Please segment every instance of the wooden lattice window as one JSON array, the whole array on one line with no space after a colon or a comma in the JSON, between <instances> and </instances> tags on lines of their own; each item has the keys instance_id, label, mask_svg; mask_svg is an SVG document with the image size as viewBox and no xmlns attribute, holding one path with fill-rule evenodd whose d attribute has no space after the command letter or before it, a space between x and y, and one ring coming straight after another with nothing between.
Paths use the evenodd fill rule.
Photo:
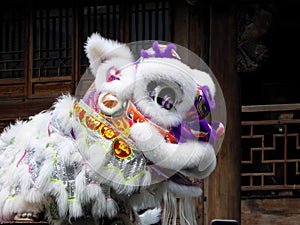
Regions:
<instances>
[{"instance_id":1,"label":"wooden lattice window","mask_svg":"<svg viewBox=\"0 0 300 225\"><path fill-rule=\"evenodd\" d=\"M101 33L104 37L126 43L142 40L158 40L171 41L170 1L166 0L156 0L143 2L130 0L126 1L114 0L110 1L94 0L78 1L68 0L64 1L54 0L45 2L34 0L23 1L18 0L14 1L0 1L0 32L1 37L0 46L0 102L5 109L8 105L8 110L2 112L3 117L15 118L20 116L23 118L48 107L55 99L63 93L70 92L74 94L81 77L87 70L88 62L84 50L84 45L88 37L95 32ZM14 105L22 105L23 111L18 110ZM138 46L139 51L141 46Z\"/></svg>"},{"instance_id":2,"label":"wooden lattice window","mask_svg":"<svg viewBox=\"0 0 300 225\"><path fill-rule=\"evenodd\" d=\"M85 73L88 66L88 62L85 53L83 49L84 43L91 34L96 32L101 34L104 37L109 38L113 40L120 40L120 35L121 29L121 20L120 13L121 7L120 3L116 2L91 1L86 1L81 3L84 5L82 5L79 18L81 18L79 21L80 26L79 27L79 32L82 38L81 47L81 52L80 67L81 75Z\"/></svg>"},{"instance_id":3,"label":"wooden lattice window","mask_svg":"<svg viewBox=\"0 0 300 225\"><path fill-rule=\"evenodd\" d=\"M72 5L46 6L42 5L37 5L32 12L31 22L32 26L32 30L30 30L32 39L30 50L31 54L29 60L29 81L30 89L29 96L35 97L57 95L72 90L73 63L74 53L72 46L73 42L73 38L72 34L73 30L73 12Z\"/></svg>"},{"instance_id":4,"label":"wooden lattice window","mask_svg":"<svg viewBox=\"0 0 300 225\"><path fill-rule=\"evenodd\" d=\"M33 78L60 76L71 76L72 60L72 8L65 8L43 9L34 10L33 21L33 75L32 73Z\"/></svg>"},{"instance_id":5,"label":"wooden lattice window","mask_svg":"<svg viewBox=\"0 0 300 225\"><path fill-rule=\"evenodd\" d=\"M24 67L25 51L26 25L26 20L24 12L24 8L20 7L2 7L0 11L0 30L1 34L0 49L0 90L1 96L8 97L12 96L12 97L24 95Z\"/></svg>"},{"instance_id":6,"label":"wooden lattice window","mask_svg":"<svg viewBox=\"0 0 300 225\"><path fill-rule=\"evenodd\" d=\"M170 40L170 6L169 1L163 0L147 1L143 2L129 1L113 1L109 2L97 1L90 0L92 1L85 1L82 6L80 25L80 33L83 37L81 47L88 36L95 32L99 33L105 37L127 43L143 40ZM85 54L82 47L81 52L81 75L86 71L88 64Z\"/></svg>"},{"instance_id":7,"label":"wooden lattice window","mask_svg":"<svg viewBox=\"0 0 300 225\"><path fill-rule=\"evenodd\" d=\"M281 195L296 196L300 194L300 104L284 104L286 105L254 106L243 107L242 136L242 171L241 175L242 185L242 197L257 196L271 196L276 197Z\"/></svg>"},{"instance_id":8,"label":"wooden lattice window","mask_svg":"<svg viewBox=\"0 0 300 225\"><path fill-rule=\"evenodd\" d=\"M86 71L88 64L83 48L85 42L88 36L95 32L101 33L105 37L127 43L142 40L170 40L170 1L151 1L147 2L123 1L109 1L89 0L76 3L72 1L61 3L55 0L46 4L32 0L24 8L20 7L5 8L0 16L1 35L2 39L0 49L0 96L23 96L28 98L49 96L58 96L61 92L74 90L79 77Z\"/></svg>"},{"instance_id":9,"label":"wooden lattice window","mask_svg":"<svg viewBox=\"0 0 300 225\"><path fill-rule=\"evenodd\" d=\"M129 37L129 41L150 40L168 40L169 29L169 15L170 9L168 1L152 1L154 2L138 3L133 3L131 7L129 7L129 16L130 14L129 23L129 31L130 29Z\"/></svg>"}]
</instances>

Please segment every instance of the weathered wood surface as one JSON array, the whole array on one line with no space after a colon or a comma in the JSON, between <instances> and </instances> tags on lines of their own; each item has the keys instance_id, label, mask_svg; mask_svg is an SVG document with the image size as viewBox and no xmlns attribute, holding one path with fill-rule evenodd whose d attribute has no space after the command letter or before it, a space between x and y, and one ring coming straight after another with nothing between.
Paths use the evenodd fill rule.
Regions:
<instances>
[{"instance_id":1,"label":"weathered wood surface","mask_svg":"<svg viewBox=\"0 0 300 225\"><path fill-rule=\"evenodd\" d=\"M249 199L241 201L241 212L242 210L241 219L241 225L295 225L300 224L300 198L279 198L277 199Z\"/></svg>"},{"instance_id":2,"label":"weathered wood surface","mask_svg":"<svg viewBox=\"0 0 300 225\"><path fill-rule=\"evenodd\" d=\"M235 6L227 3L222 4L211 4L210 43L209 65L217 79L222 89L225 100L227 113L227 123L224 140L221 148L217 156L217 166L215 170L205 182L206 187L205 192L207 199L205 206L206 219L204 224L208 225L212 219L234 219L240 222L240 154L241 150L240 143L240 101L239 78L236 69L236 20L235 16L236 12Z\"/></svg>"},{"instance_id":3,"label":"weathered wood surface","mask_svg":"<svg viewBox=\"0 0 300 225\"><path fill-rule=\"evenodd\" d=\"M0 221L0 224L10 225L11 224L29 225L32 225L30 224L39 225L46 225L49 223L45 222L39 222L23 221L7 221L3 222L5 221Z\"/></svg>"},{"instance_id":4,"label":"weathered wood surface","mask_svg":"<svg viewBox=\"0 0 300 225\"><path fill-rule=\"evenodd\" d=\"M53 102L55 102L55 98L45 98L43 99L32 99L28 100L18 99L7 101L0 101L0 121L6 121L13 120L21 118L22 119L27 118L36 114L44 110L46 110L52 106Z\"/></svg>"}]
</instances>

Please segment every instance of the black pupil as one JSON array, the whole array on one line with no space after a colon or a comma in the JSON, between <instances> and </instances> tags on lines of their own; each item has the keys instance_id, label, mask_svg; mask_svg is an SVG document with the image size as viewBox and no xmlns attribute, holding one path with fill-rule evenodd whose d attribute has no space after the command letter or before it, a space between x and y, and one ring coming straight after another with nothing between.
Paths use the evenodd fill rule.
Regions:
<instances>
[{"instance_id":1,"label":"black pupil","mask_svg":"<svg viewBox=\"0 0 300 225\"><path fill-rule=\"evenodd\" d=\"M168 87L163 87L157 86L150 94L151 98L164 108L168 110L171 110L174 106L176 98L176 96L175 92L172 88Z\"/></svg>"}]
</instances>

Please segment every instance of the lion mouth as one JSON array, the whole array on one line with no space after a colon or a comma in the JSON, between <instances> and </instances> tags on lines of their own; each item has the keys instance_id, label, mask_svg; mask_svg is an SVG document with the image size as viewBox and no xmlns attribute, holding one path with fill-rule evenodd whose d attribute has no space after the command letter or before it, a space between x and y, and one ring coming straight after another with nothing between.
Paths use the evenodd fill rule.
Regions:
<instances>
[{"instance_id":1,"label":"lion mouth","mask_svg":"<svg viewBox=\"0 0 300 225\"><path fill-rule=\"evenodd\" d=\"M103 102L102 102L104 106L110 109L111 109L117 106L119 101L118 100L116 96L110 93L107 93L103 98Z\"/></svg>"}]
</instances>

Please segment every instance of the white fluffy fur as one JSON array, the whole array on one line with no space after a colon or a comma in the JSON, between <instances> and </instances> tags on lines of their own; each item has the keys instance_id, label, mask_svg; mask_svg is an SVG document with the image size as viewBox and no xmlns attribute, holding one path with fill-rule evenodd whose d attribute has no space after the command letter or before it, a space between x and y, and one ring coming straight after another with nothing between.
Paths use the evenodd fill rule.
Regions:
<instances>
[{"instance_id":1,"label":"white fluffy fur","mask_svg":"<svg viewBox=\"0 0 300 225\"><path fill-rule=\"evenodd\" d=\"M167 190L164 187L164 185L160 185L159 189L156 189L154 192L150 187L150 190L146 189L142 189L138 192L134 193L130 198L129 201L129 205L137 211L149 208L155 208L159 206L161 202L162 198L162 192ZM144 200L147 199L147 201Z\"/></svg>"},{"instance_id":2,"label":"white fluffy fur","mask_svg":"<svg viewBox=\"0 0 300 225\"><path fill-rule=\"evenodd\" d=\"M119 209L119 208L115 200L111 198L109 198L108 200L107 198L106 204L107 202L106 207L107 207L106 210L106 215L108 218L112 218L115 217Z\"/></svg>"},{"instance_id":3,"label":"white fluffy fur","mask_svg":"<svg viewBox=\"0 0 300 225\"><path fill-rule=\"evenodd\" d=\"M122 59L126 59L128 61L132 61L132 55L130 49L124 44L119 43L119 42L107 39L103 37L99 34L97 33L93 33L88 39L85 45L85 51L90 63L90 67L93 73L93 74L97 74L98 67L99 67L101 63L105 60L109 60L114 57Z\"/></svg>"},{"instance_id":4,"label":"white fluffy fur","mask_svg":"<svg viewBox=\"0 0 300 225\"><path fill-rule=\"evenodd\" d=\"M180 185L173 182L166 182L166 184L167 190L173 193L175 193L176 196L180 198L187 197L200 197L202 194L202 190L200 187L194 186Z\"/></svg>"},{"instance_id":5,"label":"white fluffy fur","mask_svg":"<svg viewBox=\"0 0 300 225\"><path fill-rule=\"evenodd\" d=\"M31 203L24 200L23 196L19 195L18 195L14 197L6 200L5 204L3 208L3 215L6 217L3 219L9 220L13 220L15 214L21 214L25 212L29 213L38 214L43 210L42 205L38 203Z\"/></svg>"},{"instance_id":6,"label":"white fluffy fur","mask_svg":"<svg viewBox=\"0 0 300 225\"><path fill-rule=\"evenodd\" d=\"M205 170L201 171L200 172L198 168L186 169L181 170L180 172L187 177L194 177L198 179L203 179L209 176L214 170L216 166L217 160L215 159Z\"/></svg>"},{"instance_id":7,"label":"white fluffy fur","mask_svg":"<svg viewBox=\"0 0 300 225\"><path fill-rule=\"evenodd\" d=\"M24 195L25 201L26 201L34 203L39 203L43 201L44 200L44 196L43 195L41 191L40 193L40 190L33 188L31 188L27 193L25 197Z\"/></svg>"},{"instance_id":8,"label":"white fluffy fur","mask_svg":"<svg viewBox=\"0 0 300 225\"><path fill-rule=\"evenodd\" d=\"M129 213L133 208L138 223L146 225L159 221L161 210L158 206L163 199L164 201L166 215L171 215L173 209L176 214L176 201L175 196L183 196L196 197L201 195L201 189L194 187L186 187L165 181L161 183L151 184L153 175L148 168L140 178L126 184L118 169L107 169L103 168L113 158L111 144L107 141L99 140L97 135L93 135L74 117L73 106L76 100L69 94L59 97L52 107L33 116L27 121L18 121L13 125L8 126L0 136L0 218L5 219L12 219L16 214L25 213L32 213L37 214L45 210L46 217L51 225L60 225L67 219L78 218L84 214L83 206L90 204L92 216L97 219L106 216L110 218L117 216L121 207L126 209L125 217L130 222ZM85 50L90 63L90 68L95 77L97 93L105 92L114 94L121 103L131 100L138 105L139 110L153 122L165 128L178 125L185 116L186 112L193 106L196 93L196 84L194 77L200 85L207 85L214 96L216 91L213 79L206 73L191 69L186 65L175 59L163 59L153 58L145 59L136 68L133 64L133 57L129 48L124 44L104 38L96 33L87 39ZM187 176L206 177L212 172L216 164L216 159L213 146L206 142L188 141L184 143L174 144L166 143L162 135L148 122L134 124L130 129L132 139L135 145L144 156L158 166L180 172ZM161 80L174 88L179 98L174 111L167 111L150 100L147 86L149 82ZM63 168L72 168L73 173L66 173L68 182L74 183L74 196L69 196L66 181L55 179ZM119 80L107 82L107 70L112 67L121 71ZM59 220L55 221L50 212L50 203L55 203L57 207ZM28 169L34 169L35 164L39 166L37 174L32 175ZM137 210L152 208L141 215L137 216ZM187 211L182 210L182 214L192 217ZM188 210L187 202L182 203ZM76 139L73 139L71 132L75 134ZM123 204L119 209L118 204Z\"/></svg>"},{"instance_id":9,"label":"white fluffy fur","mask_svg":"<svg viewBox=\"0 0 300 225\"><path fill-rule=\"evenodd\" d=\"M32 117L26 122L19 122L14 126L8 127L1 135L1 140L3 151L0 157L7 157L5 161L10 164L4 164L0 166L0 170L2 175L0 180L1 186L1 200L3 207L3 218L12 217L16 214L23 213L37 213L42 211L45 203L45 197L49 194L53 195L58 203L60 215L63 217L69 211L71 216L78 217L80 214L80 207L74 203L67 205L67 197L64 185L59 182L50 181L53 169L55 156L60 148L62 158L67 165L74 161L78 161L78 156L81 158L78 151L74 152L74 145L63 135L71 129L72 110L74 101L70 95L60 97L51 110L42 112ZM26 154L33 154L37 163L41 162L41 169L34 183L31 176L28 172L28 166L25 160ZM60 124L62 129L60 134L56 133L48 134L48 127L53 116L60 120ZM20 194L12 191L20 183ZM2 188L7 186L8 189ZM4 147L6 144L8 147Z\"/></svg>"},{"instance_id":10,"label":"white fluffy fur","mask_svg":"<svg viewBox=\"0 0 300 225\"><path fill-rule=\"evenodd\" d=\"M180 225L196 225L198 224L196 220L196 214L195 210L194 199L190 197L184 197L179 200L179 209Z\"/></svg>"},{"instance_id":11,"label":"white fluffy fur","mask_svg":"<svg viewBox=\"0 0 300 225\"><path fill-rule=\"evenodd\" d=\"M214 162L216 157L213 147L208 143L203 142L203 143L195 141L190 141L186 143L172 144L165 142L163 137L151 124L144 122L146 123L140 123L134 124L131 128L131 134L137 145L144 153L146 157L157 165L170 169L175 170L179 170L184 169L193 168L197 167L199 171L203 171L208 167ZM144 130L147 130L148 136L144 135Z\"/></svg>"},{"instance_id":12,"label":"white fluffy fur","mask_svg":"<svg viewBox=\"0 0 300 225\"><path fill-rule=\"evenodd\" d=\"M128 99L128 98L132 92L133 87L134 89L135 79L135 68L132 61L126 59L120 58L112 58L102 64L101 64L95 74L96 90L99 92L109 92L118 96L118 98L123 99ZM116 69L120 70L121 75L120 76L120 80L115 80L110 82L106 82L107 78L107 72L111 67L115 67Z\"/></svg>"},{"instance_id":13,"label":"white fluffy fur","mask_svg":"<svg viewBox=\"0 0 300 225\"><path fill-rule=\"evenodd\" d=\"M69 94L67 94L59 97L53 106L53 112L52 114L56 116L56 117L60 122L60 123L63 133L69 133L72 128L73 107L73 106L75 102L75 98Z\"/></svg>"},{"instance_id":14,"label":"white fluffy fur","mask_svg":"<svg viewBox=\"0 0 300 225\"><path fill-rule=\"evenodd\" d=\"M132 54L130 50L127 46L116 41L109 40L104 38L98 34L93 34L87 41L85 47L86 54L89 59L90 65L91 70L95 77L96 87L97 92L103 92L107 91L118 96L118 98L123 99L128 98L134 86L135 76L135 69L133 63L133 58ZM108 70L113 67L116 69L121 71L120 80L116 80L106 83Z\"/></svg>"},{"instance_id":15,"label":"white fluffy fur","mask_svg":"<svg viewBox=\"0 0 300 225\"><path fill-rule=\"evenodd\" d=\"M143 113L149 117L155 123L166 128L173 126L177 126L185 117L185 113L193 106L196 93L196 84L191 76L192 70L186 65L175 59L170 59L166 58L162 59L159 58L155 59L149 58L151 59L144 59L143 62L138 65L136 83L137 83L134 92L134 99L137 105ZM171 86L178 87L175 91L179 92L179 99L174 111L169 111L163 108L149 98L149 93L147 90L147 85L152 81L164 81Z\"/></svg>"},{"instance_id":16,"label":"white fluffy fur","mask_svg":"<svg viewBox=\"0 0 300 225\"><path fill-rule=\"evenodd\" d=\"M139 219L140 219L142 225L149 225L158 223L160 220L161 212L161 208L152 208L154 209L149 209L142 214L139 215Z\"/></svg>"},{"instance_id":17,"label":"white fluffy fur","mask_svg":"<svg viewBox=\"0 0 300 225\"><path fill-rule=\"evenodd\" d=\"M212 76L211 76L207 73L206 72L195 69L193 69L193 76L196 81L197 81L200 86L208 86L211 96L214 97L216 93L216 89L215 82L213 80Z\"/></svg>"}]
</instances>

